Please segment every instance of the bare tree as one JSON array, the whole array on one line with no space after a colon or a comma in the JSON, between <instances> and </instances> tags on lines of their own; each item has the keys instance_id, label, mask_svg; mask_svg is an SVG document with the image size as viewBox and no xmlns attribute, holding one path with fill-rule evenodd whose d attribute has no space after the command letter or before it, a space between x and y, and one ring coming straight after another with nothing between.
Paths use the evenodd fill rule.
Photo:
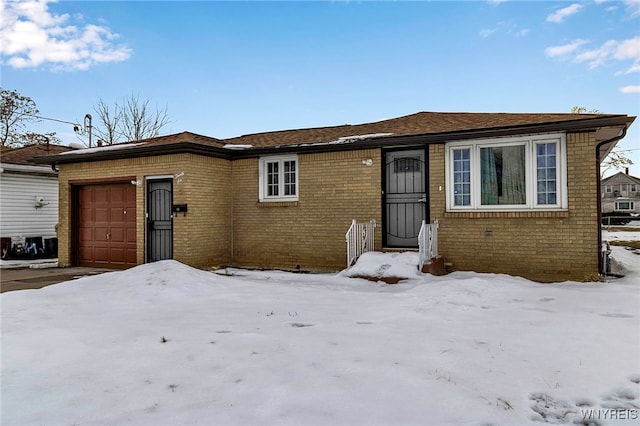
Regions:
<instances>
[{"instance_id":1,"label":"bare tree","mask_svg":"<svg viewBox=\"0 0 640 426\"><path fill-rule=\"evenodd\" d=\"M166 105L163 109L156 106L154 110L150 105L151 99L141 100L139 96L133 94L129 97L123 99L122 104L115 103L112 109L101 99L94 108L100 123L94 127L95 133L100 140L109 145L125 141L133 141L158 136L163 127L170 122Z\"/></svg>"},{"instance_id":2,"label":"bare tree","mask_svg":"<svg viewBox=\"0 0 640 426\"><path fill-rule=\"evenodd\" d=\"M608 155L601 163L601 177L604 177L607 172L611 170L623 170L627 167L634 164L633 161L624 154L623 150L617 150L613 149Z\"/></svg>"},{"instance_id":3,"label":"bare tree","mask_svg":"<svg viewBox=\"0 0 640 426\"><path fill-rule=\"evenodd\" d=\"M601 163L601 178L611 169L618 170L622 170L626 167L633 164L632 160L627 157L622 150L613 149ZM571 108L571 113L584 114L582 113L597 114L602 113L596 109L587 110L587 108L582 106L575 106Z\"/></svg>"},{"instance_id":4,"label":"bare tree","mask_svg":"<svg viewBox=\"0 0 640 426\"><path fill-rule=\"evenodd\" d=\"M120 108L117 103L111 109L101 98L98 103L94 108L99 122L97 126L93 125L93 131L97 139L108 145L111 145L119 142L122 136L119 128L122 115Z\"/></svg>"},{"instance_id":5,"label":"bare tree","mask_svg":"<svg viewBox=\"0 0 640 426\"><path fill-rule=\"evenodd\" d=\"M27 145L33 145L40 144L44 145L49 144L56 144L60 145L62 142L55 134L55 132L50 132L43 134L31 132L26 132L22 137L22 144L26 146Z\"/></svg>"},{"instance_id":6,"label":"bare tree","mask_svg":"<svg viewBox=\"0 0 640 426\"><path fill-rule=\"evenodd\" d=\"M29 97L20 95L16 90L7 90L0 88L1 93L0 108L0 144L2 147L9 146L19 146L25 143L24 137L25 135L26 124L33 121L37 121L36 117L39 112L35 102Z\"/></svg>"},{"instance_id":7,"label":"bare tree","mask_svg":"<svg viewBox=\"0 0 640 426\"><path fill-rule=\"evenodd\" d=\"M602 113L599 110L595 109L587 110L587 108L582 106L576 106L572 107L570 112L572 113L579 114L587 113L592 114L598 114Z\"/></svg>"}]
</instances>

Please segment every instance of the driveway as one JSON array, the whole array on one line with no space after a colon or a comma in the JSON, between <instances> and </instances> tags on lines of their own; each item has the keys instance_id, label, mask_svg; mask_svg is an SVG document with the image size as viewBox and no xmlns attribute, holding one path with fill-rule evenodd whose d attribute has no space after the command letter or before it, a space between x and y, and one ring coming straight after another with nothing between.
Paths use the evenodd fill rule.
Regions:
<instances>
[{"instance_id":1,"label":"driveway","mask_svg":"<svg viewBox=\"0 0 640 426\"><path fill-rule=\"evenodd\" d=\"M2 268L0 271L0 292L4 292L28 289L36 289L66 281L77 279L86 276L115 271L112 269L98 268L78 267L58 268L60 267L42 268L27 268Z\"/></svg>"}]
</instances>

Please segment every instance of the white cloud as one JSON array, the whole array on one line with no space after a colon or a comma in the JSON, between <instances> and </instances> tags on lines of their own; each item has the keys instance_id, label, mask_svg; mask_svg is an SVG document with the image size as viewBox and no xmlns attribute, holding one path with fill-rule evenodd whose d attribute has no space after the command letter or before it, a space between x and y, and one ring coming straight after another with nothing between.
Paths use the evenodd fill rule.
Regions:
<instances>
[{"instance_id":1,"label":"white cloud","mask_svg":"<svg viewBox=\"0 0 640 426\"><path fill-rule=\"evenodd\" d=\"M620 41L614 40L608 40L599 47L593 49L581 50L581 47L585 45L587 41L580 39L575 40L570 43L563 45L549 47L545 49L545 54L550 57L563 57L567 56L572 57L574 62L579 63L587 63L590 70L609 62L632 63L623 71L618 71L615 75L629 74L633 73L640 72L640 35L636 37Z\"/></svg>"},{"instance_id":2,"label":"white cloud","mask_svg":"<svg viewBox=\"0 0 640 426\"><path fill-rule=\"evenodd\" d=\"M564 45L554 46L549 47L545 49L545 54L550 57L564 56L574 52L581 46L588 41L581 39L577 39L569 43Z\"/></svg>"},{"instance_id":3,"label":"white cloud","mask_svg":"<svg viewBox=\"0 0 640 426\"><path fill-rule=\"evenodd\" d=\"M0 1L0 13L3 17L0 29L0 53L4 56L3 63L14 68L34 68L47 65L56 70L85 70L98 63L123 61L130 57L132 50L125 45L116 43L119 37L104 25L82 24L82 16L76 15L72 18L67 14L55 15L48 10L48 4L52 0L37 0L33 1L13 2ZM81 26L74 25L75 21Z\"/></svg>"},{"instance_id":4,"label":"white cloud","mask_svg":"<svg viewBox=\"0 0 640 426\"><path fill-rule=\"evenodd\" d=\"M631 17L640 16L640 0L625 0L624 2L627 10L629 13Z\"/></svg>"},{"instance_id":5,"label":"white cloud","mask_svg":"<svg viewBox=\"0 0 640 426\"><path fill-rule=\"evenodd\" d=\"M635 38L624 40L618 44L616 50L614 54L614 58L619 60L632 59L636 60L636 61L640 60L640 36L636 36Z\"/></svg>"},{"instance_id":6,"label":"white cloud","mask_svg":"<svg viewBox=\"0 0 640 426\"><path fill-rule=\"evenodd\" d=\"M484 29L480 31L479 34L481 37L486 38L496 32L496 29Z\"/></svg>"},{"instance_id":7,"label":"white cloud","mask_svg":"<svg viewBox=\"0 0 640 426\"><path fill-rule=\"evenodd\" d=\"M623 75L635 73L640 73L640 62L637 62L635 63L627 69L623 71L616 72L615 76L622 75Z\"/></svg>"},{"instance_id":8,"label":"white cloud","mask_svg":"<svg viewBox=\"0 0 640 426\"><path fill-rule=\"evenodd\" d=\"M494 28L486 29L482 29L479 33L479 37L486 38L496 33L500 33L510 35L514 35L517 37L523 37L527 35L531 31L526 28L519 28L517 24L509 21L501 21L496 24Z\"/></svg>"},{"instance_id":9,"label":"white cloud","mask_svg":"<svg viewBox=\"0 0 640 426\"><path fill-rule=\"evenodd\" d=\"M618 61L622 62L631 61L632 65L624 72L619 72L616 74L627 74L640 71L640 35L633 38L620 41L612 40L607 41L603 45L596 49L589 50L582 52L575 57L575 61L579 63L583 62L587 62L590 69L596 68L608 61Z\"/></svg>"},{"instance_id":10,"label":"white cloud","mask_svg":"<svg viewBox=\"0 0 640 426\"><path fill-rule=\"evenodd\" d=\"M501 4L502 3L504 3L509 0L487 0L487 2L495 6L497 6Z\"/></svg>"},{"instance_id":11,"label":"white cloud","mask_svg":"<svg viewBox=\"0 0 640 426\"><path fill-rule=\"evenodd\" d=\"M588 62L589 68L591 69L601 65L609 58L612 57L616 49L617 42L613 40L609 40L597 49L587 50L575 56L575 61L579 63L584 62Z\"/></svg>"},{"instance_id":12,"label":"white cloud","mask_svg":"<svg viewBox=\"0 0 640 426\"><path fill-rule=\"evenodd\" d=\"M619 89L620 92L626 94L633 94L640 93L640 85L629 85L631 86L626 86Z\"/></svg>"},{"instance_id":13,"label":"white cloud","mask_svg":"<svg viewBox=\"0 0 640 426\"><path fill-rule=\"evenodd\" d=\"M558 10L551 14L547 16L546 21L554 23L560 23L567 17L577 13L585 6L577 3L571 5Z\"/></svg>"}]
</instances>

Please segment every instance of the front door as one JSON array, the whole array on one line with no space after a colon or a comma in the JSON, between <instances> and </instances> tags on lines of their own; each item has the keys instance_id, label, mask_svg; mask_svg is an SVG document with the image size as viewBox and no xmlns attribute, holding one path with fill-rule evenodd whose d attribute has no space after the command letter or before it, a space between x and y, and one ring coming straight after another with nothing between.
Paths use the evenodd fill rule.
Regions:
<instances>
[{"instance_id":1,"label":"front door","mask_svg":"<svg viewBox=\"0 0 640 426\"><path fill-rule=\"evenodd\" d=\"M418 246L418 236L422 222L427 216L428 196L426 188L427 164L425 160L426 155L424 148L415 150L389 151L385 153L384 191L383 195L384 205L384 245L388 247L394 247L413 248Z\"/></svg>"},{"instance_id":2,"label":"front door","mask_svg":"<svg viewBox=\"0 0 640 426\"><path fill-rule=\"evenodd\" d=\"M147 180L147 261L151 262L173 258L173 230L172 226L173 222L172 209L172 179Z\"/></svg>"}]
</instances>

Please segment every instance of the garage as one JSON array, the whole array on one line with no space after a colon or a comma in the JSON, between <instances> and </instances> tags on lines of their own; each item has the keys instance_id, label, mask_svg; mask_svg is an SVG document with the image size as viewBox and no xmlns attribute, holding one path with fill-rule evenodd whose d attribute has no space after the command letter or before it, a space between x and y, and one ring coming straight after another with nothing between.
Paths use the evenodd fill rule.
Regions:
<instances>
[{"instance_id":1,"label":"garage","mask_svg":"<svg viewBox=\"0 0 640 426\"><path fill-rule=\"evenodd\" d=\"M75 186L75 218L76 226L72 227L76 230L74 238L76 265L81 266L106 267L122 269L137 266L136 235L136 187L129 182L98 184Z\"/></svg>"}]
</instances>

